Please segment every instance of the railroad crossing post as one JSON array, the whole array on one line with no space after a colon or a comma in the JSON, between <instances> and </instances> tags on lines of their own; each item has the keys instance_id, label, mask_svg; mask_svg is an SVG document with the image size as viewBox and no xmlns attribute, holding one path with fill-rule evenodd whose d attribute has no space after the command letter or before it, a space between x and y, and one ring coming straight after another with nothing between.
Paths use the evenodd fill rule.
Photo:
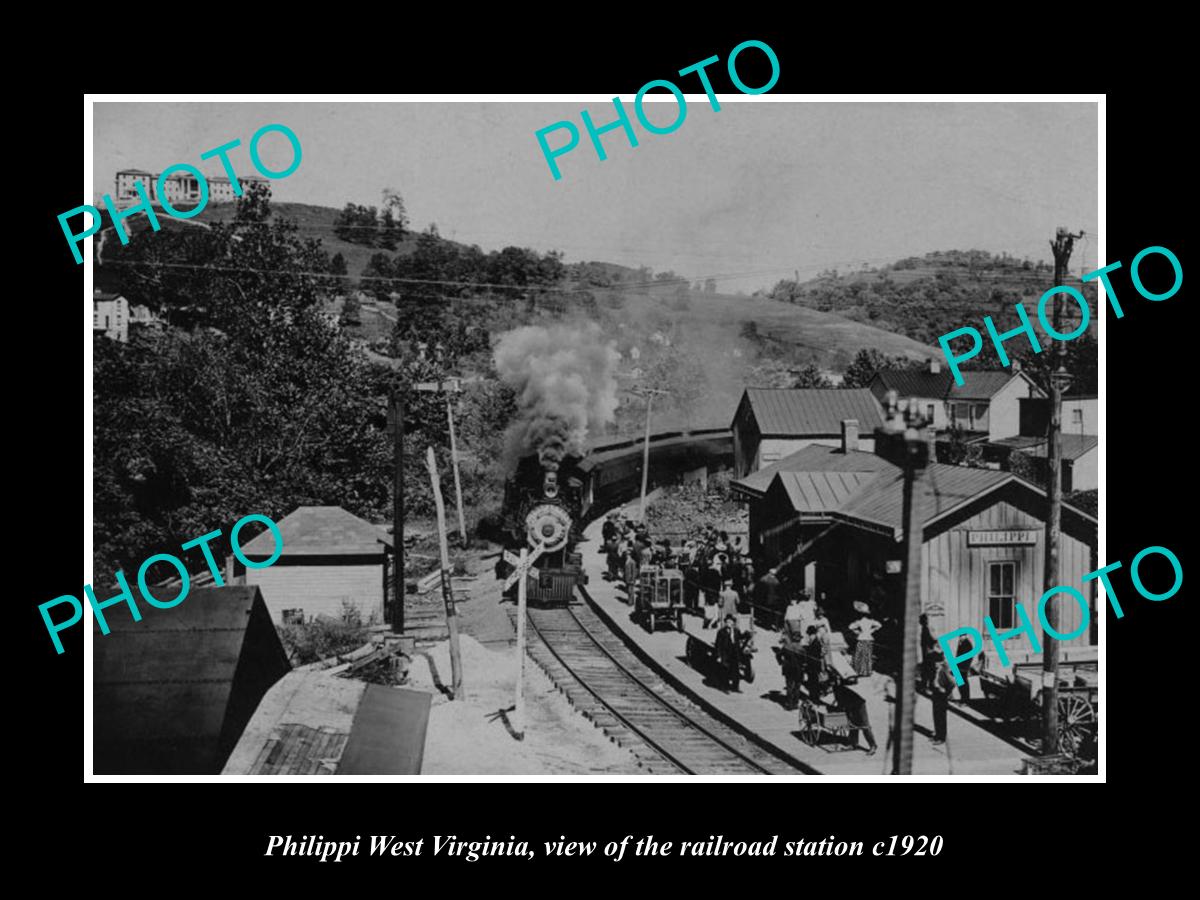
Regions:
<instances>
[{"instance_id":1,"label":"railroad crossing post","mask_svg":"<svg viewBox=\"0 0 1200 900\"><path fill-rule=\"evenodd\" d=\"M514 711L512 723L515 736L519 740L523 740L525 728L523 689L523 682L526 636L527 579L532 573L536 578L537 570L532 564L542 555L544 545L539 545L531 555L527 549L522 547L519 558L508 551L504 551L504 560L515 567L509 575L502 590L507 591L516 582L518 588L517 633L517 670Z\"/></svg>"}]
</instances>

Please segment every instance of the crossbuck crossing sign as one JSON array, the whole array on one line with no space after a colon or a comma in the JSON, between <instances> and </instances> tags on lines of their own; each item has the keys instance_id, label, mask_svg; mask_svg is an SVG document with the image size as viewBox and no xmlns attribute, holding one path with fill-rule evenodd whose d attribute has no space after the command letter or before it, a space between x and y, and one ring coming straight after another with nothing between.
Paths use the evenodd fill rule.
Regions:
<instances>
[{"instance_id":1,"label":"crossbuck crossing sign","mask_svg":"<svg viewBox=\"0 0 1200 900\"><path fill-rule=\"evenodd\" d=\"M543 553L544 545L540 545L527 555L523 563L518 555L506 550L503 555L504 560L514 567L514 571L509 575L504 584L503 590L507 590L515 584L519 578L523 577L527 573L536 578L540 572L532 565Z\"/></svg>"}]
</instances>

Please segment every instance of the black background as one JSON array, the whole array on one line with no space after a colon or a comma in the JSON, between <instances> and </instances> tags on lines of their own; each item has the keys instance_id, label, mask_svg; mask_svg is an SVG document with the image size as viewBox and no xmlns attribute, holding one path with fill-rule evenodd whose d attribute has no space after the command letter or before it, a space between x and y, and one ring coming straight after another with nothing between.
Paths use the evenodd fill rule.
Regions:
<instances>
[{"instance_id":1,"label":"black background","mask_svg":"<svg viewBox=\"0 0 1200 900\"><path fill-rule=\"evenodd\" d=\"M731 92L722 66L730 48L749 37L767 41L779 56L782 74L772 93L854 91L1107 91L1107 256L1126 265L1113 279L1126 314L1119 322L1106 311L1107 351L1107 556L1126 565L1113 579L1127 616L1107 616L1104 785L1012 784L653 783L615 784L426 783L309 785L82 784L82 628L64 636L67 653L56 657L35 607L51 597L80 591L78 530L80 373L78 301L82 268L74 264L54 216L79 204L81 93L42 94L30 114L41 127L29 164L53 177L17 180L25 193L9 220L25 224L8 242L25 287L10 297L10 496L15 499L8 558L19 585L9 601L26 656L10 657L9 772L25 802L21 822L46 850L68 840L98 885L111 876L117 858L156 890L170 889L158 876L185 871L188 888L210 881L236 888L233 873L263 876L264 886L297 879L311 887L461 890L464 875L496 890L569 891L602 883L567 880L593 870L622 878L647 876L664 891L684 875L713 891L715 875L738 875L739 890L785 892L822 884L850 891L868 874L902 873L913 891L974 890L995 871L1016 891L1038 887L1031 872L1053 860L1054 877L1075 884L1113 853L1162 852L1173 831L1156 816L1178 812L1189 771L1192 685L1185 669L1195 631L1184 622L1187 588L1161 604L1137 597L1126 575L1133 555L1148 544L1170 547L1190 572L1181 513L1191 510L1193 399L1185 367L1196 358L1185 316L1187 287L1165 303L1146 302L1130 286L1127 263L1145 246L1166 245L1187 266L1183 228L1193 146L1179 135L1180 99L1163 80L1114 90L1115 77L1061 76L979 42L928 50L894 40L842 40L815 30L750 25L691 36L623 26L620 36L600 29L516 44L510 36L475 42L443 35L373 52L354 77L347 75L343 56L315 49L282 74L264 58L190 75L141 68L137 78L108 69L90 90L180 92L218 90L598 92L629 97L643 84L717 53L723 62L709 70L717 93ZM345 839L383 833L430 840L432 834L599 841L651 834L661 840L703 839L714 833L738 840L839 838L870 843L897 834L942 834L946 845L939 859L699 859L527 861L365 858L336 864L262 856L272 833ZM751 50L739 58L739 73L750 86L766 81ZM425 882L440 871L453 881Z\"/></svg>"}]
</instances>

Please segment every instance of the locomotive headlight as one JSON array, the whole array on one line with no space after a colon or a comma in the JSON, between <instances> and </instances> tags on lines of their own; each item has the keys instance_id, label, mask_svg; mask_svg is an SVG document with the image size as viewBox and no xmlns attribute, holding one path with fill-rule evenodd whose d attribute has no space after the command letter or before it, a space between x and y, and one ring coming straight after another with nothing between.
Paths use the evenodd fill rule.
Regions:
<instances>
[{"instance_id":1,"label":"locomotive headlight","mask_svg":"<svg viewBox=\"0 0 1200 900\"><path fill-rule=\"evenodd\" d=\"M559 506L544 504L532 508L525 518L527 538L531 546L543 545L546 551L552 552L562 548L567 542L570 534L571 516Z\"/></svg>"}]
</instances>

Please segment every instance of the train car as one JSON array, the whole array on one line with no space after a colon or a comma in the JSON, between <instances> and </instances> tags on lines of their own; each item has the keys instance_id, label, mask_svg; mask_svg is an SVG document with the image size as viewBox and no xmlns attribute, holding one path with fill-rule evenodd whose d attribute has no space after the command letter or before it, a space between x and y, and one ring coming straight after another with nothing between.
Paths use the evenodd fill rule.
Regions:
<instances>
[{"instance_id":1,"label":"train car","mask_svg":"<svg viewBox=\"0 0 1200 900\"><path fill-rule=\"evenodd\" d=\"M534 565L538 575L527 578L527 603L543 606L564 605L572 600L576 586L587 583L581 555L574 550L581 522L583 481L579 468L580 457L567 455L556 466L543 465L536 453L521 458L513 476L506 482L502 518L506 549L518 554L522 547L532 550L541 544L545 548ZM505 579L512 569L501 557L495 573ZM516 600L517 588L516 584L504 594L506 599Z\"/></svg>"}]
</instances>

